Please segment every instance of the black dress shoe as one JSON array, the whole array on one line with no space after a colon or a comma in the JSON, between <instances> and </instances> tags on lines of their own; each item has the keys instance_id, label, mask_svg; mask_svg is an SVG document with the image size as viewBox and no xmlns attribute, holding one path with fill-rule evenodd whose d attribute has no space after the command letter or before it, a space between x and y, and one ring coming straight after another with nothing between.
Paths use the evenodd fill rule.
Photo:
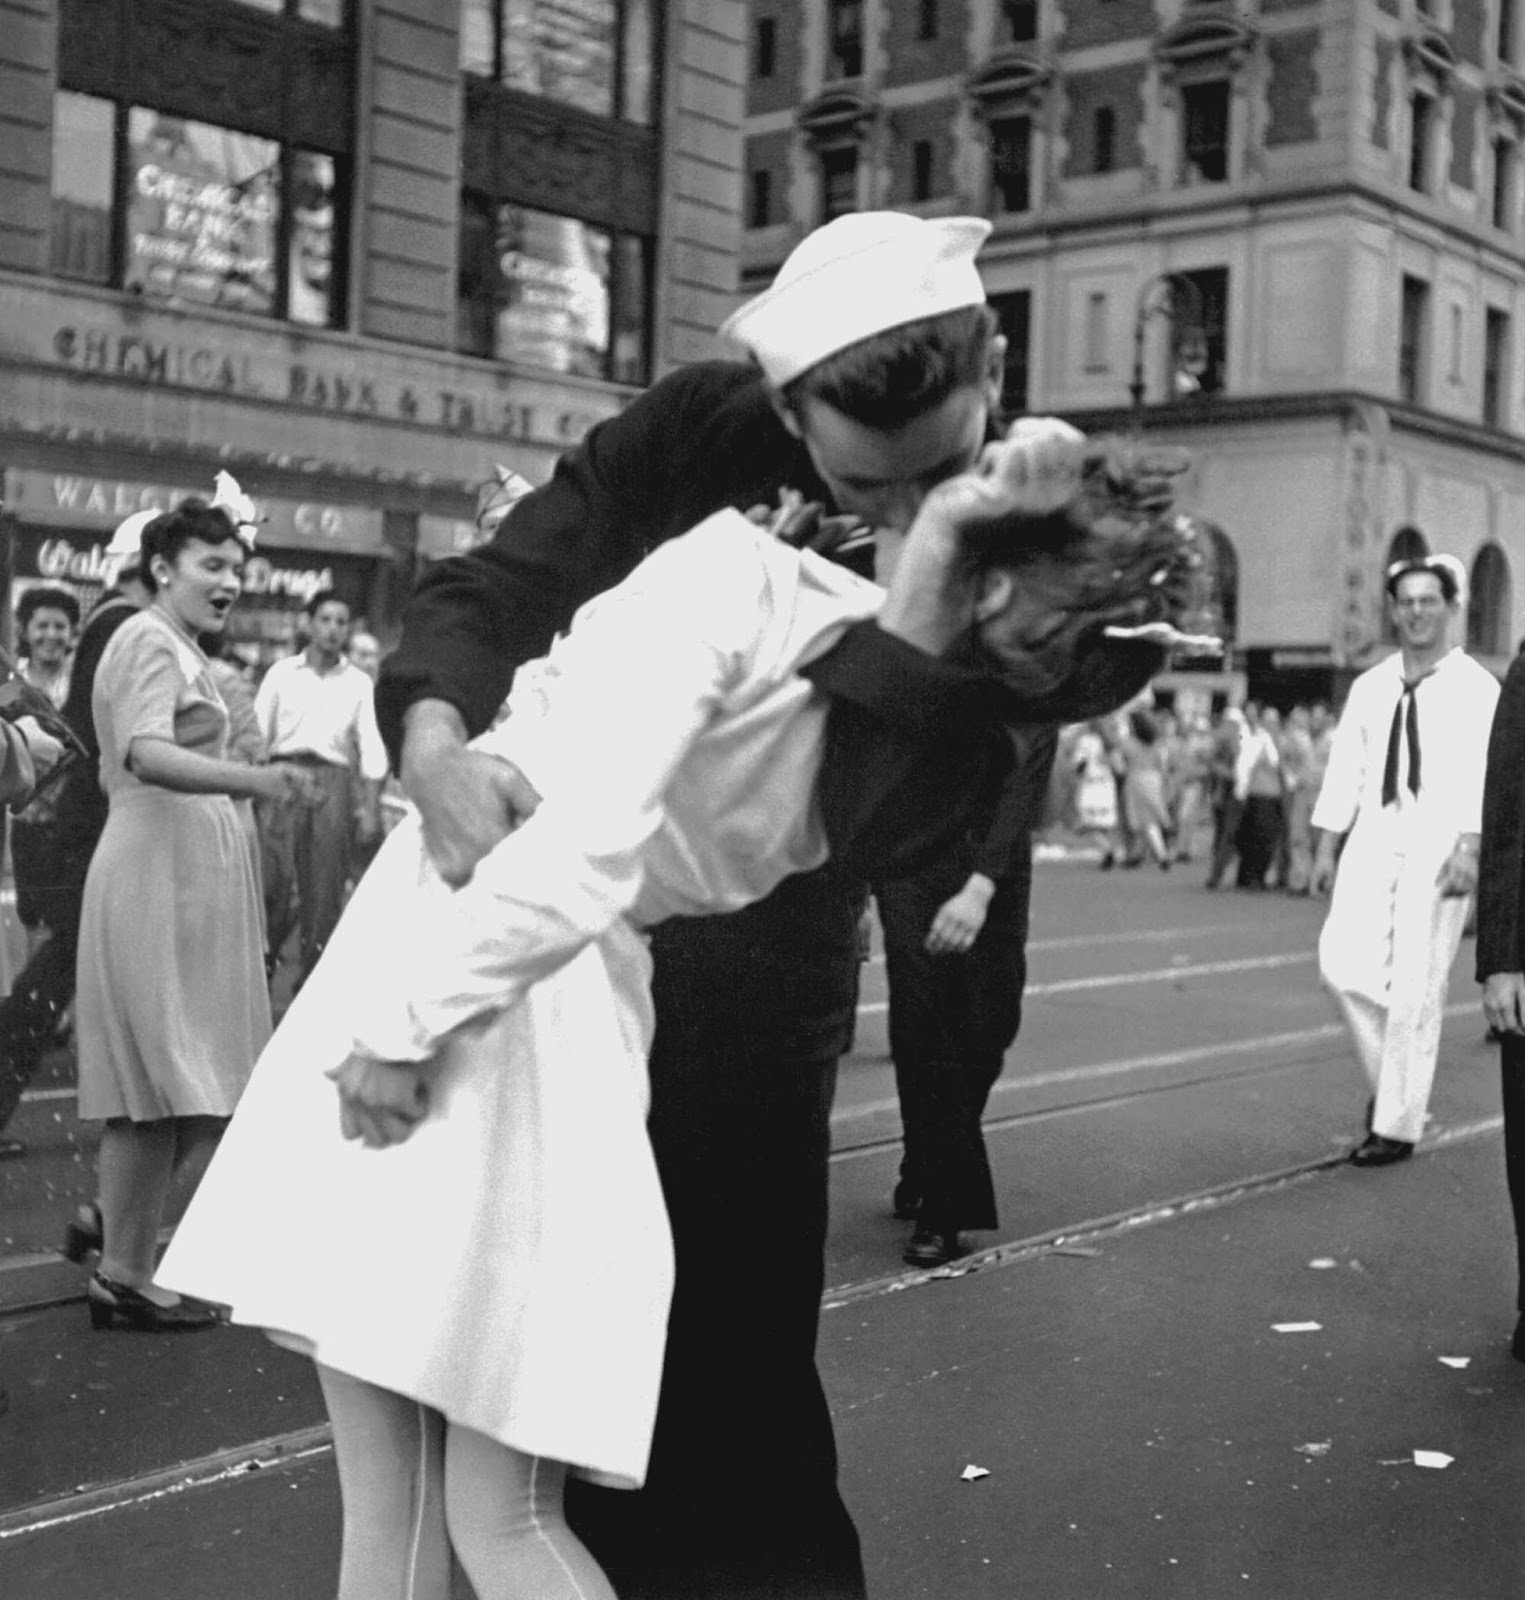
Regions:
<instances>
[{"instance_id":1,"label":"black dress shoe","mask_svg":"<svg viewBox=\"0 0 1525 1600\"><path fill-rule=\"evenodd\" d=\"M103 1226L101 1212L96 1204L79 1206L75 1219L66 1226L63 1254L72 1262L82 1262L87 1254L101 1252L103 1248Z\"/></svg>"},{"instance_id":2,"label":"black dress shoe","mask_svg":"<svg viewBox=\"0 0 1525 1600\"><path fill-rule=\"evenodd\" d=\"M917 1225L903 1253L903 1259L908 1265L933 1268L971 1254L970 1247L957 1231L948 1231Z\"/></svg>"},{"instance_id":3,"label":"black dress shoe","mask_svg":"<svg viewBox=\"0 0 1525 1600\"><path fill-rule=\"evenodd\" d=\"M1512 1353L1514 1358L1525 1363L1525 1314L1522 1314L1517 1322L1512 1341Z\"/></svg>"},{"instance_id":4,"label":"black dress shoe","mask_svg":"<svg viewBox=\"0 0 1525 1600\"><path fill-rule=\"evenodd\" d=\"M1412 1157L1415 1145L1411 1142L1394 1139L1373 1132L1368 1134L1361 1144L1351 1151L1349 1159L1352 1164L1364 1167L1389 1165Z\"/></svg>"},{"instance_id":5,"label":"black dress shoe","mask_svg":"<svg viewBox=\"0 0 1525 1600\"><path fill-rule=\"evenodd\" d=\"M209 1304L186 1297L172 1306L161 1306L136 1288L107 1279L97 1272L86 1287L91 1327L98 1330L109 1327L118 1319L133 1331L160 1332L186 1330L216 1326L221 1319L216 1309Z\"/></svg>"}]
</instances>

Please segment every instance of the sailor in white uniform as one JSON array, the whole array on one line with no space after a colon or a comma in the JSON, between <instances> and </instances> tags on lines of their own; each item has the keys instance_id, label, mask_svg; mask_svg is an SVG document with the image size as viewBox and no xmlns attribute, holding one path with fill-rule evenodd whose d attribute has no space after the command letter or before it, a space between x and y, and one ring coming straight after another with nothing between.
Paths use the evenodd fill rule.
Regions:
<instances>
[{"instance_id":1,"label":"sailor in white uniform","mask_svg":"<svg viewBox=\"0 0 1525 1600\"><path fill-rule=\"evenodd\" d=\"M1485 758L1499 685L1485 669L1448 640L1461 601L1463 573L1455 558L1439 556L1394 563L1386 587L1401 649L1355 679L1337 730L1312 824L1320 831L1312 881L1316 893L1334 886L1330 910L1318 944L1321 975L1338 1004L1372 1095L1368 1135L1350 1154L1357 1166L1385 1165L1408 1157L1422 1133L1435 1070L1449 973L1464 931L1470 895L1476 885ZM1336 847L1346 837L1336 874Z\"/></svg>"}]
</instances>

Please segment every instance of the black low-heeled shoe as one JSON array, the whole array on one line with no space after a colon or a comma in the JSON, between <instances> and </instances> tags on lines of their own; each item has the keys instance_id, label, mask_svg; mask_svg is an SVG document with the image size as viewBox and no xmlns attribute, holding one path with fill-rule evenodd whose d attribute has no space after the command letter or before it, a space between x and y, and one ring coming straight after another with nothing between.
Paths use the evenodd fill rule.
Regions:
<instances>
[{"instance_id":1,"label":"black low-heeled shoe","mask_svg":"<svg viewBox=\"0 0 1525 1600\"><path fill-rule=\"evenodd\" d=\"M80 1205L75 1219L66 1226L63 1253L68 1260L79 1264L90 1253L100 1253L103 1249L103 1224L100 1208L96 1204Z\"/></svg>"},{"instance_id":2,"label":"black low-heeled shoe","mask_svg":"<svg viewBox=\"0 0 1525 1600\"><path fill-rule=\"evenodd\" d=\"M184 1297L174 1306L161 1306L135 1288L105 1278L97 1271L87 1285L87 1300L92 1329L100 1330L110 1327L118 1318L132 1331L159 1332L188 1330L216 1326L221 1320L218 1312L211 1304Z\"/></svg>"},{"instance_id":3,"label":"black low-heeled shoe","mask_svg":"<svg viewBox=\"0 0 1525 1600\"><path fill-rule=\"evenodd\" d=\"M941 1266L971 1254L970 1246L959 1233L918 1225L903 1252L903 1259L908 1265L925 1268Z\"/></svg>"}]
</instances>

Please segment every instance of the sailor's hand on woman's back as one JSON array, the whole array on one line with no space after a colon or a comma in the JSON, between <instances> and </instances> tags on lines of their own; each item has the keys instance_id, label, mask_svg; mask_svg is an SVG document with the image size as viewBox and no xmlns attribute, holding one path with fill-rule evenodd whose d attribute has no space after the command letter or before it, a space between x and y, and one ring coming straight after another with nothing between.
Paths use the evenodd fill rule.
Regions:
<instances>
[{"instance_id":1,"label":"sailor's hand on woman's back","mask_svg":"<svg viewBox=\"0 0 1525 1600\"><path fill-rule=\"evenodd\" d=\"M538 809L540 796L512 763L467 747L465 726L454 707L445 702L425 700L409 707L400 776L404 790L419 810L425 847L444 880L456 888L468 881L480 860Z\"/></svg>"}]
</instances>

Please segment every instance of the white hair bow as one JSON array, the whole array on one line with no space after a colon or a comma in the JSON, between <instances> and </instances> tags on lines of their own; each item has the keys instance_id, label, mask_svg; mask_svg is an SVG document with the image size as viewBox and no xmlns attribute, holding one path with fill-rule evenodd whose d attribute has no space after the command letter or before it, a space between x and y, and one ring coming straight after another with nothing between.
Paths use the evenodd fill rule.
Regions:
<instances>
[{"instance_id":1,"label":"white hair bow","mask_svg":"<svg viewBox=\"0 0 1525 1600\"><path fill-rule=\"evenodd\" d=\"M255 502L247 495L229 472L221 469L216 476L212 506L225 512L233 522L239 537L251 550L255 543L258 525L262 521Z\"/></svg>"}]
</instances>

